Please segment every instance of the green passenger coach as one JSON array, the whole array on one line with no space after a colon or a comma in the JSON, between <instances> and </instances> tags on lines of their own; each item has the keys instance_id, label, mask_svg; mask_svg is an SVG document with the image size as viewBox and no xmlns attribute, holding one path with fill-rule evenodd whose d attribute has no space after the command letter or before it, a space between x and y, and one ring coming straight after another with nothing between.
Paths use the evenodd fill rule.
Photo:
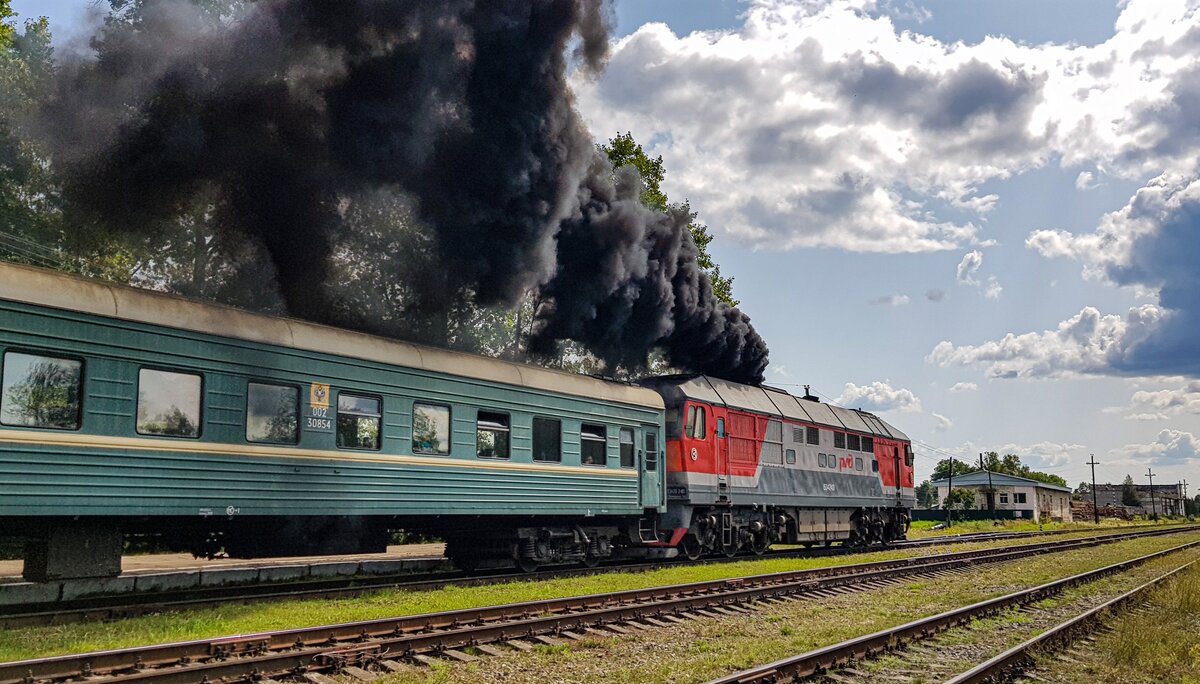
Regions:
<instances>
[{"instance_id":1,"label":"green passenger coach","mask_svg":"<svg viewBox=\"0 0 1200 684\"><path fill-rule=\"evenodd\" d=\"M662 460L664 401L653 390L329 328L25 267L0 264L0 534L28 540L25 574L31 580L117 574L124 533L156 533L167 543L202 555L222 550L238 557L382 551L391 530L403 529L442 536L451 559L464 566L514 562L526 569L546 562L594 562L653 539L653 519L665 509Z\"/></svg>"}]
</instances>

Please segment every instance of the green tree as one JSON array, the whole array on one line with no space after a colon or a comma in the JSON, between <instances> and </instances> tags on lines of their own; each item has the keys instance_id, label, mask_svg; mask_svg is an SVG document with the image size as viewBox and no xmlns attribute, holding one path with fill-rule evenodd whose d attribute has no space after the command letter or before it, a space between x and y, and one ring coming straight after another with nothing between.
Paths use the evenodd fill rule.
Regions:
<instances>
[{"instance_id":1,"label":"green tree","mask_svg":"<svg viewBox=\"0 0 1200 684\"><path fill-rule=\"evenodd\" d=\"M970 509L975 507L975 495L973 491L969 489L954 489L949 494L943 503L943 508L948 508L962 510Z\"/></svg>"},{"instance_id":2,"label":"green tree","mask_svg":"<svg viewBox=\"0 0 1200 684\"><path fill-rule=\"evenodd\" d=\"M950 467L951 459L942 459L936 464L933 471L932 479L936 480L945 479L950 475ZM977 470L969 464L960 459L953 459L953 473L955 476L964 475Z\"/></svg>"},{"instance_id":3,"label":"green tree","mask_svg":"<svg viewBox=\"0 0 1200 684\"><path fill-rule=\"evenodd\" d=\"M1142 502L1138 496L1134 482L1132 477L1127 474L1122 485L1122 504L1126 506L1141 506Z\"/></svg>"},{"instance_id":4,"label":"green tree","mask_svg":"<svg viewBox=\"0 0 1200 684\"><path fill-rule=\"evenodd\" d=\"M923 508L931 508L936 506L937 502L937 492L931 481L927 479L917 486L915 491L918 505Z\"/></svg>"},{"instance_id":5,"label":"green tree","mask_svg":"<svg viewBox=\"0 0 1200 684\"><path fill-rule=\"evenodd\" d=\"M722 276L719 267L709 254L709 246L713 238L706 225L697 221L698 212L692 210L688 201L672 206L660 185L665 177L665 167L661 156L650 158L639 143L635 141L630 132L624 134L618 134L605 145L598 146L612 164L614 171L624 166L633 166L640 174L643 187L641 199L646 206L664 212L673 206L677 206L685 210L690 218L688 227L697 248L699 265L709 276L714 293L719 300L731 306L737 306L739 302L732 297L733 277Z\"/></svg>"},{"instance_id":6,"label":"green tree","mask_svg":"<svg viewBox=\"0 0 1200 684\"><path fill-rule=\"evenodd\" d=\"M1021 462L1019 456L1012 454L1006 454L1002 457L996 452L986 452L981 456L984 467L992 472L997 472L1064 487L1067 487L1066 480L1060 476L1034 470Z\"/></svg>"}]
</instances>

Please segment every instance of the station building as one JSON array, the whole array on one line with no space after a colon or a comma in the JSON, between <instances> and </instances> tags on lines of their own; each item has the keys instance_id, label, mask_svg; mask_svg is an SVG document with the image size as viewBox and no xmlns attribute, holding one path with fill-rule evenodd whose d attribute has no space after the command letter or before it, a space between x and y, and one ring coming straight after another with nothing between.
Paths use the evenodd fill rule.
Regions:
<instances>
[{"instance_id":1,"label":"station building","mask_svg":"<svg viewBox=\"0 0 1200 684\"><path fill-rule=\"evenodd\" d=\"M1069 522L1073 520L1070 504L1072 492L1069 488L1011 475L980 470L962 475L957 475L952 479L954 489L968 489L974 492L975 509L981 511L994 510L998 519L1022 519L1040 521ZM941 479L931 481L936 488L939 508L943 506L950 490L950 479Z\"/></svg>"}]
</instances>

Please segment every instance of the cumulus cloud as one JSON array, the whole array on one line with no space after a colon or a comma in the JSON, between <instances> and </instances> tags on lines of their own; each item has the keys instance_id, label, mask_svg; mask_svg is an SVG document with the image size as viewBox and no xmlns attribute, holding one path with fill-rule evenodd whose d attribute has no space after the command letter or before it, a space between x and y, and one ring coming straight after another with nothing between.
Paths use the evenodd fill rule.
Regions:
<instances>
[{"instance_id":1,"label":"cumulus cloud","mask_svg":"<svg viewBox=\"0 0 1200 684\"><path fill-rule=\"evenodd\" d=\"M1019 456L1022 462L1035 469L1042 468L1056 468L1070 463L1073 454L1083 455L1086 445L1048 441L1043 441L1028 445L1009 443L997 448L988 450L993 450L1002 455L1011 453Z\"/></svg>"},{"instance_id":2,"label":"cumulus cloud","mask_svg":"<svg viewBox=\"0 0 1200 684\"><path fill-rule=\"evenodd\" d=\"M891 387L887 382L876 381L867 385L859 386L853 383L847 383L844 392L833 402L838 405L861 409L872 412L893 411L921 411L921 403L918 397L908 389Z\"/></svg>"},{"instance_id":3,"label":"cumulus cloud","mask_svg":"<svg viewBox=\"0 0 1200 684\"><path fill-rule=\"evenodd\" d=\"M1091 189L1095 187L1095 177L1091 172L1083 171L1076 176L1075 184L1076 190L1083 191Z\"/></svg>"},{"instance_id":4,"label":"cumulus cloud","mask_svg":"<svg viewBox=\"0 0 1200 684\"><path fill-rule=\"evenodd\" d=\"M1022 334L1009 333L1002 339L981 344L957 346L949 341L939 342L925 360L943 367L983 364L989 377L1004 378L1041 378L1083 374L1108 374L1119 368L1126 368L1150 332L1157 327L1164 313L1157 306L1148 304L1130 309L1126 316L1103 315L1093 307L1086 307L1075 316L1059 324L1056 329Z\"/></svg>"},{"instance_id":5,"label":"cumulus cloud","mask_svg":"<svg viewBox=\"0 0 1200 684\"><path fill-rule=\"evenodd\" d=\"M901 306L911 303L909 295L897 294L880 297L870 301L869 304L874 305Z\"/></svg>"},{"instance_id":6,"label":"cumulus cloud","mask_svg":"<svg viewBox=\"0 0 1200 684\"><path fill-rule=\"evenodd\" d=\"M744 241L774 249L819 246L894 253L969 248L985 244L980 235L987 213L1005 198L980 192L985 183L1051 164L1099 169L1097 173L1126 178L1190 169L1200 145L1200 36L1190 3L1135 0L1124 2L1111 39L1097 45L1023 44L993 36L976 43L949 43L912 31L898 31L889 14L906 11L909 2L856 0L748 0L741 29L676 35L664 24L648 24L614 44L607 73L593 81L578 73L574 86L581 110L595 132L630 130L668 160L667 192L690 199L713 227Z\"/></svg>"},{"instance_id":7,"label":"cumulus cloud","mask_svg":"<svg viewBox=\"0 0 1200 684\"><path fill-rule=\"evenodd\" d=\"M934 432L946 432L953 428L953 422L945 416L937 413L932 413L935 423L933 428Z\"/></svg>"},{"instance_id":8,"label":"cumulus cloud","mask_svg":"<svg viewBox=\"0 0 1200 684\"><path fill-rule=\"evenodd\" d=\"M972 392L978 390L978 385L973 382L958 382L949 389L949 392L954 393Z\"/></svg>"},{"instance_id":9,"label":"cumulus cloud","mask_svg":"<svg viewBox=\"0 0 1200 684\"><path fill-rule=\"evenodd\" d=\"M989 276L986 285L983 290L984 297L993 300L998 299L1003 291L1003 287L998 282L996 276Z\"/></svg>"},{"instance_id":10,"label":"cumulus cloud","mask_svg":"<svg viewBox=\"0 0 1200 684\"><path fill-rule=\"evenodd\" d=\"M977 285L979 282L975 279L975 275L981 267L983 262L983 255L979 250L974 250L965 254L956 269L956 278L960 283L972 285Z\"/></svg>"},{"instance_id":11,"label":"cumulus cloud","mask_svg":"<svg viewBox=\"0 0 1200 684\"><path fill-rule=\"evenodd\" d=\"M1158 434L1155 440L1148 444L1129 444L1113 452L1123 461L1144 464L1176 465L1189 463L1197 459L1200 442L1192 433L1171 429L1163 429Z\"/></svg>"},{"instance_id":12,"label":"cumulus cloud","mask_svg":"<svg viewBox=\"0 0 1200 684\"><path fill-rule=\"evenodd\" d=\"M1178 386L1160 389L1134 391L1127 406L1115 406L1104 408L1103 412L1113 414L1122 414L1127 420L1140 421L1154 421L1165 420L1170 417L1184 415L1200 415L1200 380L1183 381L1181 378L1173 380L1182 383Z\"/></svg>"},{"instance_id":13,"label":"cumulus cloud","mask_svg":"<svg viewBox=\"0 0 1200 684\"><path fill-rule=\"evenodd\" d=\"M945 292L940 289L931 289L926 292L925 296L928 301L937 303L942 301L945 297Z\"/></svg>"}]
</instances>

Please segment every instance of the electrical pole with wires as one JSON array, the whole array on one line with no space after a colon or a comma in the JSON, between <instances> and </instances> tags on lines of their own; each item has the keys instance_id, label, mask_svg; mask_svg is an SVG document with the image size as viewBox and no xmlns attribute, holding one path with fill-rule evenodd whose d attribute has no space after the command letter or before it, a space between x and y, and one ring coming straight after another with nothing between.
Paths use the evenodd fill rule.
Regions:
<instances>
[{"instance_id":1,"label":"electrical pole with wires","mask_svg":"<svg viewBox=\"0 0 1200 684\"><path fill-rule=\"evenodd\" d=\"M952 504L951 500L953 489L953 467L954 459L952 455L949 458L949 471L948 490L945 504L946 508L946 525L947 527L951 526L951 508Z\"/></svg>"},{"instance_id":2,"label":"electrical pole with wires","mask_svg":"<svg viewBox=\"0 0 1200 684\"><path fill-rule=\"evenodd\" d=\"M1095 524L1099 525L1100 521L1097 498L1095 475L1095 466L1099 463L1095 461L1094 454L1090 454L1091 459L1088 463L1091 467L1091 483L1093 503L1094 519Z\"/></svg>"},{"instance_id":3,"label":"electrical pole with wires","mask_svg":"<svg viewBox=\"0 0 1200 684\"><path fill-rule=\"evenodd\" d=\"M988 470L984 465L983 453L979 453L979 457L980 469L986 471L988 478L988 492L987 499L992 521L994 523L996 519L995 514L995 492L992 481L992 475L989 468Z\"/></svg>"},{"instance_id":4,"label":"electrical pole with wires","mask_svg":"<svg viewBox=\"0 0 1200 684\"><path fill-rule=\"evenodd\" d=\"M1152 469L1148 468L1148 476L1150 484L1150 493L1152 505L1152 520L1157 521L1158 517L1154 493L1153 476Z\"/></svg>"}]
</instances>

